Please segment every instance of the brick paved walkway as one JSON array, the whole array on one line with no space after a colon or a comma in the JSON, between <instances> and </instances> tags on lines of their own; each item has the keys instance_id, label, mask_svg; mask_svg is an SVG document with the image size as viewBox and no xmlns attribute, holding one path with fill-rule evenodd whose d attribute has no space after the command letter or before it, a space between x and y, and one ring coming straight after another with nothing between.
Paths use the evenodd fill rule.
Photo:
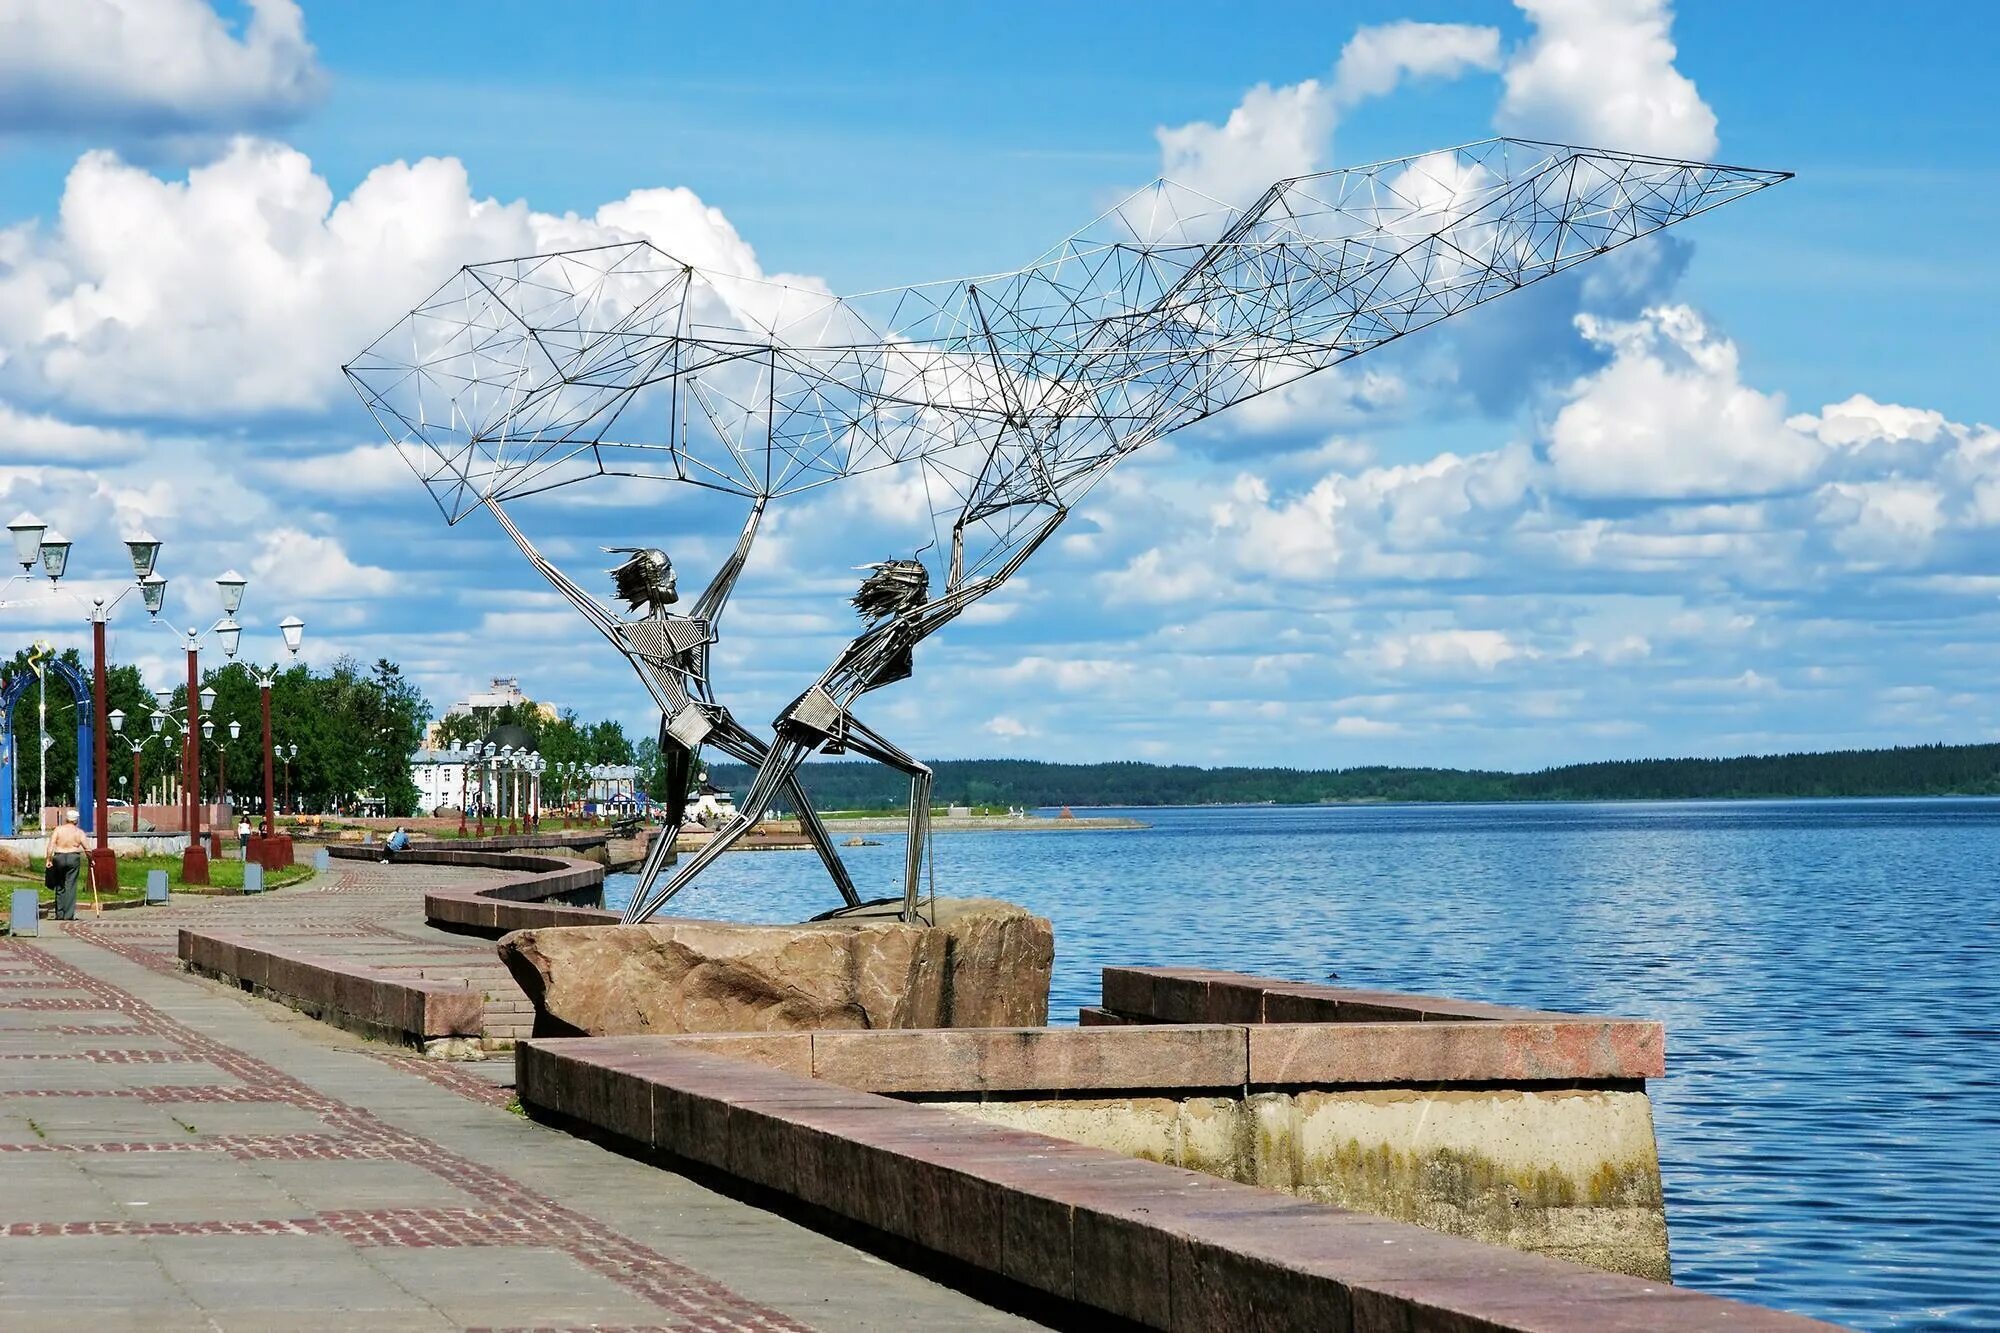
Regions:
<instances>
[{"instance_id":1,"label":"brick paved walkway","mask_svg":"<svg viewBox=\"0 0 2000 1333\"><path fill-rule=\"evenodd\" d=\"M380 969L476 988L485 996L487 1046L505 1048L513 1039L530 1035L533 1008L496 956L491 941L437 930L423 920L421 886L466 885L499 882L498 872L431 866L392 867L381 863L340 861L308 883L260 897L178 896L167 906L81 916L75 934L149 966L177 969L177 930L184 925L251 930L277 946L354 959Z\"/></svg>"},{"instance_id":2,"label":"brick paved walkway","mask_svg":"<svg viewBox=\"0 0 2000 1333\"><path fill-rule=\"evenodd\" d=\"M390 887L358 876L329 894L293 888L276 896L113 915L35 940L0 939L0 1329L569 1327L759 1329L903 1327L998 1328L1024 1326L967 1298L687 1181L526 1121L497 1105L507 1093L469 1071L361 1043L278 1007L171 970L170 913L226 915L237 928L282 922L301 932L351 929L329 904L343 893L389 895Z\"/></svg>"}]
</instances>

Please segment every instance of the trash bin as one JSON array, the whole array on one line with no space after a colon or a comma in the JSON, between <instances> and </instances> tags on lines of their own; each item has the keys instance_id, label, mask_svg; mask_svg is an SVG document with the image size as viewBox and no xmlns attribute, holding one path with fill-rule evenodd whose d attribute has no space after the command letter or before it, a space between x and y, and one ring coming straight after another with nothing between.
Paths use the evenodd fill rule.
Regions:
<instances>
[{"instance_id":1,"label":"trash bin","mask_svg":"<svg viewBox=\"0 0 2000 1333\"><path fill-rule=\"evenodd\" d=\"M12 934L18 937L39 936L39 892L31 888L16 888L11 893L9 922Z\"/></svg>"},{"instance_id":2,"label":"trash bin","mask_svg":"<svg viewBox=\"0 0 2000 1333\"><path fill-rule=\"evenodd\" d=\"M169 893L168 872L162 869L148 870L146 885L146 903L151 904L162 904L168 901Z\"/></svg>"}]
</instances>

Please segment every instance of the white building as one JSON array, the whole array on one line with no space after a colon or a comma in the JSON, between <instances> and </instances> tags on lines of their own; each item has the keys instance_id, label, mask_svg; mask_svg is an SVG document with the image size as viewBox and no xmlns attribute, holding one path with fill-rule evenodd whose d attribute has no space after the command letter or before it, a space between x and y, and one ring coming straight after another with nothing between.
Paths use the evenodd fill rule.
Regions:
<instances>
[{"instance_id":1,"label":"white building","mask_svg":"<svg viewBox=\"0 0 2000 1333\"><path fill-rule=\"evenodd\" d=\"M419 806L420 811L427 814L443 807L458 809L464 794L468 791L466 768L469 756L466 752L454 750L420 749L410 756L411 779L421 794Z\"/></svg>"},{"instance_id":2,"label":"white building","mask_svg":"<svg viewBox=\"0 0 2000 1333\"><path fill-rule=\"evenodd\" d=\"M734 818L737 813L731 794L703 781L696 790L688 794L684 822L694 822L712 826L719 826Z\"/></svg>"},{"instance_id":3,"label":"white building","mask_svg":"<svg viewBox=\"0 0 2000 1333\"><path fill-rule=\"evenodd\" d=\"M467 698L451 705L441 717L431 723L426 733L425 744L434 748L439 742L439 733L445 719L455 715L476 714L531 702L520 688L517 677L491 677L487 690L470 692ZM555 721L559 710L552 704L544 702L533 705L536 713L546 721Z\"/></svg>"}]
</instances>

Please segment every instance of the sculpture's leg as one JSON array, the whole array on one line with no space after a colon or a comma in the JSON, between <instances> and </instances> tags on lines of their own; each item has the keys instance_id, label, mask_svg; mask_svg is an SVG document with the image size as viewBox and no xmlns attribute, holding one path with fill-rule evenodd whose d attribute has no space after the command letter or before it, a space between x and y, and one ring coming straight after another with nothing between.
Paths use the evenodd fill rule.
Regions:
<instances>
[{"instance_id":1,"label":"sculpture's leg","mask_svg":"<svg viewBox=\"0 0 2000 1333\"><path fill-rule=\"evenodd\" d=\"M779 790L813 750L813 744L781 736L766 757L736 817L679 869L664 887L643 897L635 895L623 918L628 923L647 920L718 857L742 838L757 822Z\"/></svg>"},{"instance_id":2,"label":"sculpture's leg","mask_svg":"<svg viewBox=\"0 0 2000 1333\"><path fill-rule=\"evenodd\" d=\"M833 844L830 835L795 773L786 781L785 790L798 814L802 832L808 838L847 905L859 906L860 898L849 873ZM732 717L717 718L717 730L710 735L710 743L742 762L760 767L769 749L761 740L738 724Z\"/></svg>"},{"instance_id":3,"label":"sculpture's leg","mask_svg":"<svg viewBox=\"0 0 2000 1333\"><path fill-rule=\"evenodd\" d=\"M910 810L903 917L906 922L915 919L918 888L928 850L930 819L929 807L932 784L932 770L849 715L846 721L846 743L850 750L906 773L911 779Z\"/></svg>"},{"instance_id":4,"label":"sculpture's leg","mask_svg":"<svg viewBox=\"0 0 2000 1333\"><path fill-rule=\"evenodd\" d=\"M787 792L798 814L802 832L809 839L831 875L846 904L851 907L859 906L861 900L848 871L833 844L831 836L795 773L786 782Z\"/></svg>"},{"instance_id":5,"label":"sculpture's leg","mask_svg":"<svg viewBox=\"0 0 2000 1333\"><path fill-rule=\"evenodd\" d=\"M660 739L664 781L669 794L665 803L666 817L640 868L632 895L635 902L650 894L663 868L673 859L676 840L685 814L687 785L695 769L697 757L694 752L667 737L663 729Z\"/></svg>"}]
</instances>

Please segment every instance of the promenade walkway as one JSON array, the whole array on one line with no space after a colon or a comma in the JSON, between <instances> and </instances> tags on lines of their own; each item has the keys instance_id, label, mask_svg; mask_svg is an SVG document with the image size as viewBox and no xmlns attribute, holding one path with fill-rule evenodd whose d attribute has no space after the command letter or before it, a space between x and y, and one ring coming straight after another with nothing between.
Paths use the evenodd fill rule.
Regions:
<instances>
[{"instance_id":1,"label":"promenade walkway","mask_svg":"<svg viewBox=\"0 0 2000 1333\"><path fill-rule=\"evenodd\" d=\"M46 929L40 940L0 939L0 1329L689 1328L695 1329L1020 1328L1023 1322L782 1219L509 1113L505 1060L455 1067L362 1042L274 1005L177 971L173 930L194 921L372 950L398 965L480 971L491 944L428 934L417 920L418 884L471 872L385 870L364 863L260 899L194 900Z\"/></svg>"}]
</instances>

